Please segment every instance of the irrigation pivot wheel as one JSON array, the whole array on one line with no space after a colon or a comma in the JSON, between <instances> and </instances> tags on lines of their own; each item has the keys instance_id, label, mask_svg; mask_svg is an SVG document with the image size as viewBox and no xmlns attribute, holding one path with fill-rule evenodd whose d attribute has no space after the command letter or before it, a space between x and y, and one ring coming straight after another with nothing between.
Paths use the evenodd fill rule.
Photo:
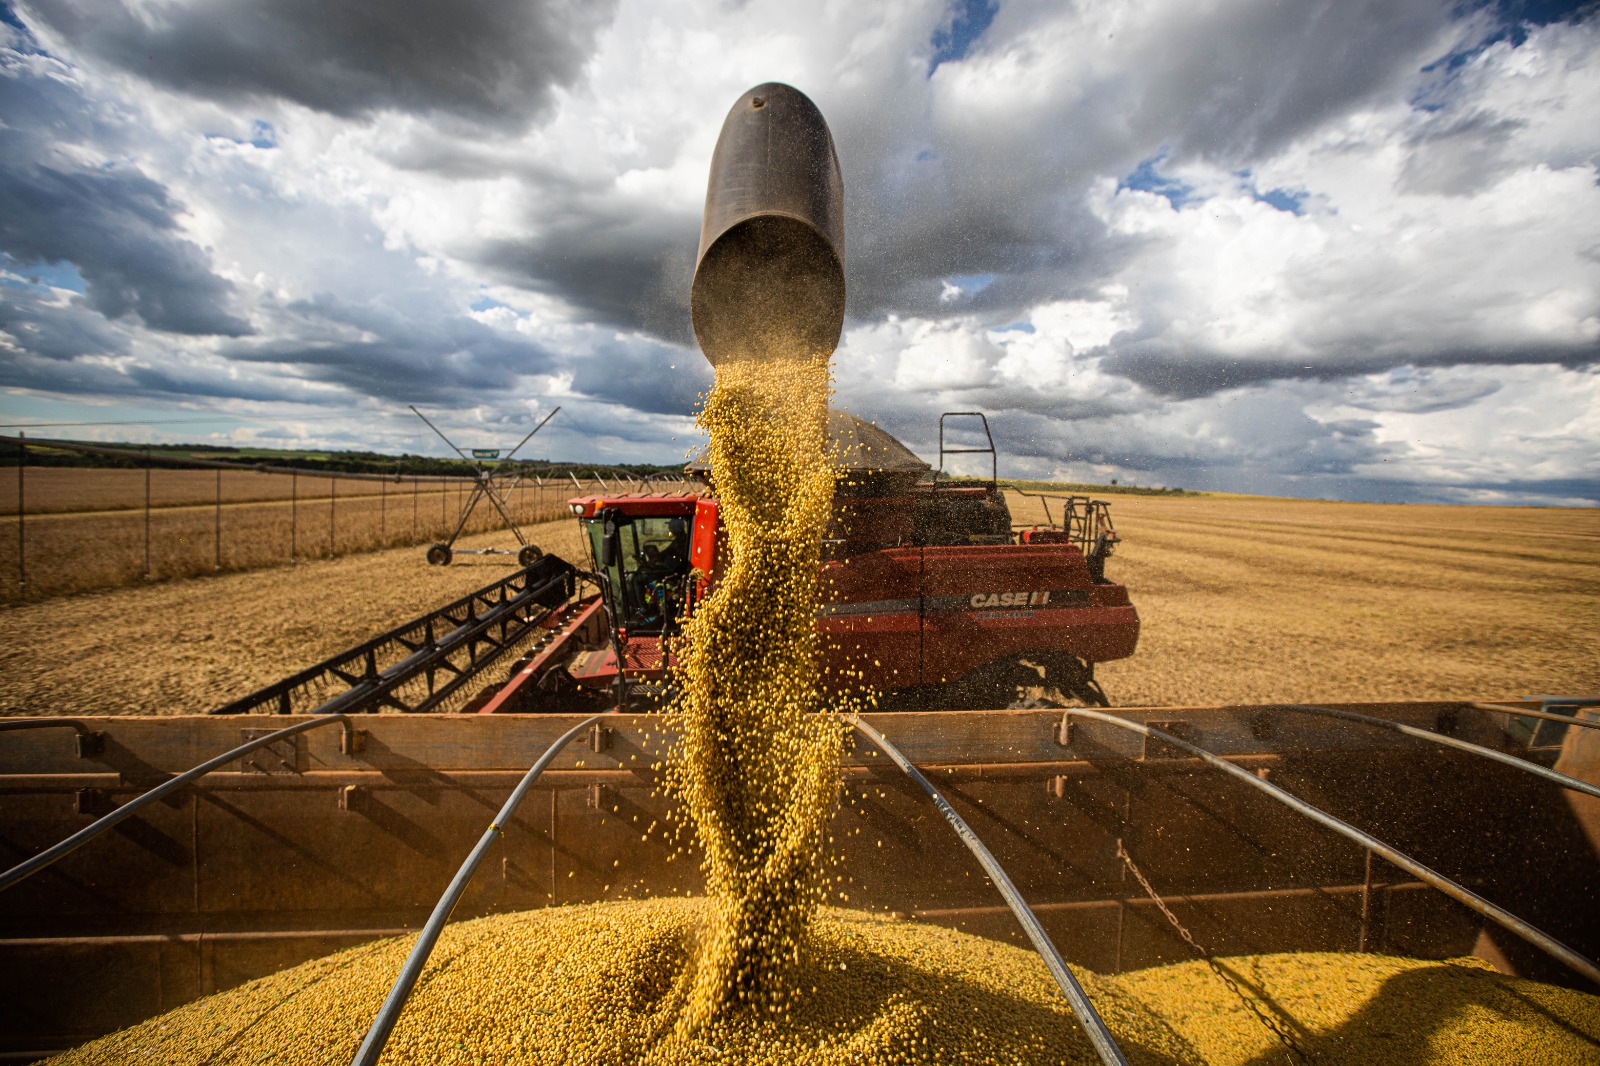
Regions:
<instances>
[{"instance_id":1,"label":"irrigation pivot wheel","mask_svg":"<svg viewBox=\"0 0 1600 1066\"><path fill-rule=\"evenodd\" d=\"M532 544L526 544L520 550L517 557L519 565L526 567L530 566L537 562L544 554L541 548Z\"/></svg>"},{"instance_id":2,"label":"irrigation pivot wheel","mask_svg":"<svg viewBox=\"0 0 1600 1066\"><path fill-rule=\"evenodd\" d=\"M428 564L438 566L448 566L452 559L452 552L449 546L443 543L436 543L427 548L426 557Z\"/></svg>"}]
</instances>

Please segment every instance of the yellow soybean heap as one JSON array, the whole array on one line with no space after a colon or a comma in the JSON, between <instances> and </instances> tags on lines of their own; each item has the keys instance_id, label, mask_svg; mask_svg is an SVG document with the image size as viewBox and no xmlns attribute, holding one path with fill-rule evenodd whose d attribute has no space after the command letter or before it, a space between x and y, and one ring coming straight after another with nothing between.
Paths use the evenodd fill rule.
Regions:
<instances>
[{"instance_id":1,"label":"yellow soybean heap","mask_svg":"<svg viewBox=\"0 0 1600 1066\"><path fill-rule=\"evenodd\" d=\"M780 1016L738 1011L692 1036L666 1038L673 1021L661 1008L691 958L705 900L656 900L554 908L456 923L447 929L382 1058L391 1066L524 1063L600 1066L924 1064L1093 1065L1097 1061L1036 953L954 931L848 911L820 909L791 980L802 992ZM1334 1065L1456 1063L1478 1066L1565 1066L1600 1061L1600 1000L1582 993L1501 975L1472 960L1435 962L1371 955L1299 954L1225 959L1239 986L1289 1028L1309 1061ZM346 1065L412 943L407 937L362 946L208 997L52 1060L62 1066L161 1063ZM1109 977L1077 972L1131 1062L1143 1066L1292 1066L1297 1060L1203 963L1194 962Z\"/></svg>"}]
</instances>

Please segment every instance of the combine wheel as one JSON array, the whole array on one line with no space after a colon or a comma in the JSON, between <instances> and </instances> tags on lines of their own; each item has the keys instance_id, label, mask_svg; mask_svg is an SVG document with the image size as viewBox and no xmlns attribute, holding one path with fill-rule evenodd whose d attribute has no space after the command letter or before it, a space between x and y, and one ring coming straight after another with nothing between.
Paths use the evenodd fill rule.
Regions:
<instances>
[{"instance_id":1,"label":"combine wheel","mask_svg":"<svg viewBox=\"0 0 1600 1066\"><path fill-rule=\"evenodd\" d=\"M956 684L944 689L935 702L943 709L1035 709L1076 705L1109 707L1109 700L1094 678L1092 666L1070 654L1053 651L1043 651L995 661L973 672Z\"/></svg>"},{"instance_id":2,"label":"combine wheel","mask_svg":"<svg viewBox=\"0 0 1600 1066\"><path fill-rule=\"evenodd\" d=\"M1093 665L1068 653L1052 652L1028 657L1030 665L1036 664L1041 671L1048 698L1059 696L1063 701L1060 706L1074 701L1085 706L1110 707L1109 698L1094 677Z\"/></svg>"},{"instance_id":3,"label":"combine wheel","mask_svg":"<svg viewBox=\"0 0 1600 1066\"><path fill-rule=\"evenodd\" d=\"M545 555L538 546L531 544L526 544L520 550L517 557L519 565L527 567L532 565Z\"/></svg>"},{"instance_id":4,"label":"combine wheel","mask_svg":"<svg viewBox=\"0 0 1600 1066\"><path fill-rule=\"evenodd\" d=\"M441 566L447 566L451 562L452 554L450 547L443 543L436 543L427 548L426 559L430 565Z\"/></svg>"}]
</instances>

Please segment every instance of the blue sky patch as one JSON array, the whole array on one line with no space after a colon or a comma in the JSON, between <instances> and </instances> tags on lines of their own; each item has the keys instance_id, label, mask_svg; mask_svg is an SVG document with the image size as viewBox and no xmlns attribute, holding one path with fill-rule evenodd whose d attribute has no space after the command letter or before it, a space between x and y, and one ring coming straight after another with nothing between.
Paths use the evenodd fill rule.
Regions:
<instances>
[{"instance_id":1,"label":"blue sky patch","mask_svg":"<svg viewBox=\"0 0 1600 1066\"><path fill-rule=\"evenodd\" d=\"M940 64L964 59L973 43L985 32L998 12L998 0L955 0L948 28L942 25L934 32L931 42L935 50L930 62L927 74L930 78Z\"/></svg>"},{"instance_id":2,"label":"blue sky patch","mask_svg":"<svg viewBox=\"0 0 1600 1066\"><path fill-rule=\"evenodd\" d=\"M995 279L995 275L991 273L983 273L948 278L948 283L957 287L966 295L974 295L986 289Z\"/></svg>"},{"instance_id":3,"label":"blue sky patch","mask_svg":"<svg viewBox=\"0 0 1600 1066\"><path fill-rule=\"evenodd\" d=\"M278 147L276 131L272 124L263 120L257 119L252 121L250 135L245 138L233 137L225 134L209 133L204 135L209 139L229 141L236 144L248 144L259 149L270 149Z\"/></svg>"},{"instance_id":4,"label":"blue sky patch","mask_svg":"<svg viewBox=\"0 0 1600 1066\"><path fill-rule=\"evenodd\" d=\"M1253 192L1254 198L1279 210L1298 216L1304 215L1303 204L1307 194L1303 191L1292 191L1280 188L1275 188L1264 192Z\"/></svg>"},{"instance_id":5,"label":"blue sky patch","mask_svg":"<svg viewBox=\"0 0 1600 1066\"><path fill-rule=\"evenodd\" d=\"M1119 181L1118 187L1154 193L1168 199L1174 208L1178 209L1203 199L1195 194L1194 187L1175 179L1168 178L1160 174L1158 168L1165 158L1165 152L1145 159L1127 176Z\"/></svg>"},{"instance_id":6,"label":"blue sky patch","mask_svg":"<svg viewBox=\"0 0 1600 1066\"><path fill-rule=\"evenodd\" d=\"M44 286L61 289L67 289L81 294L85 292L85 282L75 266L71 262L18 264L6 256L1 264L7 272L21 277L22 282L10 277L4 279L5 283L15 287L23 285Z\"/></svg>"},{"instance_id":7,"label":"blue sky patch","mask_svg":"<svg viewBox=\"0 0 1600 1066\"><path fill-rule=\"evenodd\" d=\"M1519 47L1526 41L1531 29L1555 23L1580 22L1600 9L1592 0L1464 0L1454 6L1452 13L1458 20L1488 9L1496 16L1497 22L1487 35L1475 43L1449 54L1421 68L1424 73L1439 71L1450 73L1459 69L1489 47L1502 41L1509 41L1513 48ZM1424 110L1437 109L1424 106Z\"/></svg>"}]
</instances>

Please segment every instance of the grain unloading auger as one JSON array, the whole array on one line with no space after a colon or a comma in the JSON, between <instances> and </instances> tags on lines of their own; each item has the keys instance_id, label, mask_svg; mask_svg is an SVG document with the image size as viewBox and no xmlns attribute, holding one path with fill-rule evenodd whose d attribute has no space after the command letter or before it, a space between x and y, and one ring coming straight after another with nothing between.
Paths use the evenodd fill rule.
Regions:
<instances>
[{"instance_id":1,"label":"grain unloading auger","mask_svg":"<svg viewBox=\"0 0 1600 1066\"><path fill-rule=\"evenodd\" d=\"M951 484L875 427L835 414L829 428L861 458L840 470L818 625L835 647L825 665L834 690L870 685L906 711L862 716L834 834L851 904L1015 939L1013 917L1040 951L1092 1037L1105 1034L1061 960L1112 973L1203 954L1358 949L1447 958L1475 951L1509 970L1596 988L1600 914L1588 894L1600 880L1600 720L1581 718L1596 701L1119 709L917 710L1004 706L1037 689L1104 705L1089 665L1133 652L1139 619L1104 565L1116 538L1103 503L1063 497L1060 522L1014 530L996 481ZM374 1061L438 930L451 915L704 890L694 869L644 828L668 817L654 764L668 743L659 716L615 711L655 706L666 694L673 633L724 563L711 494L578 496L570 504L591 548L587 568L552 557L204 717L37 719L0 723L0 842L19 862L0 877L0 1052L61 1047L299 960L428 923L355 1061ZM782 342L832 350L844 309L836 164L821 116L792 88L767 85L745 94L729 116L714 168L694 298L696 331L713 363L752 352L761 320L739 315L787 290L796 305ZM799 179L753 167L757 158L782 161ZM1110 1039L1093 1041L1103 1062L1121 1061ZM927 815L929 798L959 835Z\"/></svg>"}]
</instances>

